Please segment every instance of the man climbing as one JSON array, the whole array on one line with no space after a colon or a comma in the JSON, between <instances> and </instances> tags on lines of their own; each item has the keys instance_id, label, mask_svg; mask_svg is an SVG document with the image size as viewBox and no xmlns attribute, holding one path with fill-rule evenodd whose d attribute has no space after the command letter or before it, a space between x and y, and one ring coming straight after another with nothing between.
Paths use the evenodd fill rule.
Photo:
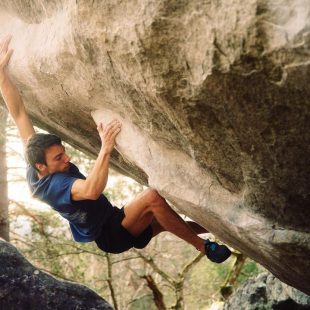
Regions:
<instances>
[{"instance_id":1,"label":"man climbing","mask_svg":"<svg viewBox=\"0 0 310 310\"><path fill-rule=\"evenodd\" d=\"M74 239L79 242L88 242L95 241L98 247L104 251L112 253L121 253L133 247L141 249L145 247L154 236L164 231L169 231L190 244L203 253L213 262L220 263L226 260L232 254L226 246L200 238L198 234L208 232L195 222L185 222L154 189L147 189L121 209L113 206L102 193L107 183L110 156L115 144L115 138L122 128L119 120L113 120L105 126L101 122L97 128L101 141L101 148L93 168L87 177L83 176L75 165L71 163L60 138L51 134L36 133L17 89L10 79L7 69L8 64L13 51L8 48L11 39L9 36L0 41L0 89L7 107L18 129L25 148L25 156L28 164L27 171L27 180L33 196L47 203L62 216L68 220Z\"/></svg>"}]
</instances>

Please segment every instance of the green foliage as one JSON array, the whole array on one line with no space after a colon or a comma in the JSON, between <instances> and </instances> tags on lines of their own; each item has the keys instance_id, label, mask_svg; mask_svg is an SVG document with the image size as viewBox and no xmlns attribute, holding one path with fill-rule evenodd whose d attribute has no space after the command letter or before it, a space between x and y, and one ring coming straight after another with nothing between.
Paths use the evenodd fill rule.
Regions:
<instances>
[{"instance_id":1,"label":"green foliage","mask_svg":"<svg viewBox=\"0 0 310 310\"><path fill-rule=\"evenodd\" d=\"M144 309L152 310L156 310L157 308L154 303L152 294L148 293L149 294L143 295L131 301L129 305L128 310L146 310Z\"/></svg>"},{"instance_id":2,"label":"green foliage","mask_svg":"<svg viewBox=\"0 0 310 310\"><path fill-rule=\"evenodd\" d=\"M239 285L247 280L248 278L253 277L257 275L263 271L263 268L256 263L256 262L249 259L248 259L242 269L242 270L237 279L237 284Z\"/></svg>"},{"instance_id":3,"label":"green foliage","mask_svg":"<svg viewBox=\"0 0 310 310\"><path fill-rule=\"evenodd\" d=\"M202 261L196 266L187 282L188 289L186 290L185 303L188 304L196 305L197 309L201 309L212 304L212 303L216 301L221 300L220 288L223 283L228 272L231 267L232 263L231 257L229 260L222 264L215 264L207 260Z\"/></svg>"}]
</instances>

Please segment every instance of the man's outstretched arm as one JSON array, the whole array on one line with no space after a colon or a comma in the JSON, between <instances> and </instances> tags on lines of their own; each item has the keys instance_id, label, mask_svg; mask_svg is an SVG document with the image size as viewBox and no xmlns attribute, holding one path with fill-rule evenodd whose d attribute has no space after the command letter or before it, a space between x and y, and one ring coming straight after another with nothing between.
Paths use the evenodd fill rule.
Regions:
<instances>
[{"instance_id":1,"label":"man's outstretched arm","mask_svg":"<svg viewBox=\"0 0 310 310\"><path fill-rule=\"evenodd\" d=\"M0 88L3 98L10 113L14 121L18 128L20 136L24 144L26 143L27 139L35 133L32 123L25 109L25 107L21 97L15 85L11 81L7 72L7 66L13 51L8 49L11 37L7 37L0 40Z\"/></svg>"},{"instance_id":2,"label":"man's outstretched arm","mask_svg":"<svg viewBox=\"0 0 310 310\"><path fill-rule=\"evenodd\" d=\"M97 127L100 138L102 143L100 151L96 160L94 166L88 176L85 180L78 179L73 183L71 191L71 198L74 200L83 200L87 199L96 200L103 191L107 183L109 166L110 156L115 144L115 139L117 135L121 129L121 124L118 120L114 120L105 126L101 122Z\"/></svg>"}]
</instances>

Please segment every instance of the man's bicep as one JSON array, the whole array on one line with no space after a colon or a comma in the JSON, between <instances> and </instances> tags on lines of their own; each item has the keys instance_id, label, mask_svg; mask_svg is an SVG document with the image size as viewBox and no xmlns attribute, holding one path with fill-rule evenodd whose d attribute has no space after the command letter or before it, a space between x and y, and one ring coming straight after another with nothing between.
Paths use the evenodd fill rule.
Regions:
<instances>
[{"instance_id":1,"label":"man's bicep","mask_svg":"<svg viewBox=\"0 0 310 310\"><path fill-rule=\"evenodd\" d=\"M24 144L26 144L27 141L35 132L33 125L29 117L26 113L21 113L18 118L17 118L14 120L16 124L21 138Z\"/></svg>"},{"instance_id":2,"label":"man's bicep","mask_svg":"<svg viewBox=\"0 0 310 310\"><path fill-rule=\"evenodd\" d=\"M71 190L71 199L75 201L93 199L93 197L89 194L89 190L88 192L85 180L81 179L76 179L72 185Z\"/></svg>"}]
</instances>

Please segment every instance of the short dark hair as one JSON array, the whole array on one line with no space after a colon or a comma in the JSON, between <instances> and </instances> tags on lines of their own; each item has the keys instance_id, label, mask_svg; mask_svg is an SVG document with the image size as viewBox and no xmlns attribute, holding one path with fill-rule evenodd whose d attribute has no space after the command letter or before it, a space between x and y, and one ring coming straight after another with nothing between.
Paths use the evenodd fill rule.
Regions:
<instances>
[{"instance_id":1,"label":"short dark hair","mask_svg":"<svg viewBox=\"0 0 310 310\"><path fill-rule=\"evenodd\" d=\"M63 144L61 138L53 134L35 133L35 134L31 136L27 142L25 152L25 156L26 160L33 168L37 170L36 166L34 165L37 163L41 163L46 165L46 163L45 150L54 145L59 145Z\"/></svg>"}]
</instances>

